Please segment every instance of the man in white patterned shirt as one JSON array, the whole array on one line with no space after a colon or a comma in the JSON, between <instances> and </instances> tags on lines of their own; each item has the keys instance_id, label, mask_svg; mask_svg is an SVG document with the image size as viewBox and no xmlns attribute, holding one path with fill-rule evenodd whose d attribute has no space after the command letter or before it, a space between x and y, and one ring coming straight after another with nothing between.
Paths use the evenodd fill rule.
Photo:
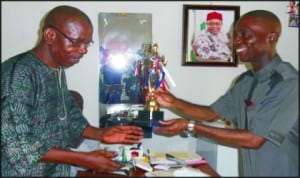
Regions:
<instances>
[{"instance_id":1,"label":"man in white patterned shirt","mask_svg":"<svg viewBox=\"0 0 300 178\"><path fill-rule=\"evenodd\" d=\"M207 28L205 31L201 31L196 37L194 43L193 41L192 46L194 54L198 61L204 60L218 60L230 62L232 59L232 55L231 50L229 46L229 40L227 34L221 31L222 25L223 25L223 21L222 14L214 11L207 14L206 23Z\"/></svg>"}]
</instances>

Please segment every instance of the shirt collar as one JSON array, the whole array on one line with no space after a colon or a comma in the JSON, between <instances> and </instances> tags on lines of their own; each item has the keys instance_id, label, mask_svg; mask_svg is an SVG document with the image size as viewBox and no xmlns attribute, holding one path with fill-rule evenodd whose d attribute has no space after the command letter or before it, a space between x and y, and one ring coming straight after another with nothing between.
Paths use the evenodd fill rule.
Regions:
<instances>
[{"instance_id":1,"label":"shirt collar","mask_svg":"<svg viewBox=\"0 0 300 178\"><path fill-rule=\"evenodd\" d=\"M251 72L254 78L255 78L259 81L264 81L269 79L275 70L278 64L282 61L279 55L276 55L269 63L260 70L256 72L255 72L252 70Z\"/></svg>"}]
</instances>

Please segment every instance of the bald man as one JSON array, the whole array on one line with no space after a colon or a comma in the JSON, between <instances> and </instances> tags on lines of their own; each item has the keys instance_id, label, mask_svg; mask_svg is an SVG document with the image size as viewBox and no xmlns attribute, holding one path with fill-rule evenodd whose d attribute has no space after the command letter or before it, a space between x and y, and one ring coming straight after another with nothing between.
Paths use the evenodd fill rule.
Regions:
<instances>
[{"instance_id":1,"label":"bald man","mask_svg":"<svg viewBox=\"0 0 300 178\"><path fill-rule=\"evenodd\" d=\"M42 37L36 47L21 54L16 55L2 63L1 74L1 175L5 177L10 176L18 177L23 176L29 177L33 176L40 177L66 177L70 176L70 165L75 165L89 169L100 171L110 171L120 169L123 165L111 160L117 153L98 150L86 152L73 151L69 148L75 148L86 138L92 139L108 143L127 143L131 144L140 142L143 137L143 133L142 128L131 126L118 126L105 129L101 129L90 125L73 99L71 94L68 90L64 69L70 67L79 62L82 57L87 53L88 47L92 42L93 27L91 21L85 13L75 7L67 6L59 6L54 8L48 13L42 26Z\"/></svg>"},{"instance_id":2,"label":"bald man","mask_svg":"<svg viewBox=\"0 0 300 178\"><path fill-rule=\"evenodd\" d=\"M158 91L155 96L157 101L161 106L169 109L185 117L194 118L190 120L181 118L177 119L172 119L160 122L162 126L154 129L156 133L170 136L183 133L193 134L207 137L215 140L221 144L229 145L239 149L239 160L240 172L239 176L253 176L258 177L262 176L277 177L298 176L299 172L299 87L299 75L297 70L290 64L283 61L277 52L276 48L281 32L281 24L277 16L271 12L263 10L256 10L244 14L237 22L234 29L235 33L234 45L240 60L251 64L253 67L241 75L231 89L209 106L197 105L176 97L167 91ZM236 125L236 129L210 127L200 121L213 122L221 118L225 118Z\"/></svg>"}]
</instances>

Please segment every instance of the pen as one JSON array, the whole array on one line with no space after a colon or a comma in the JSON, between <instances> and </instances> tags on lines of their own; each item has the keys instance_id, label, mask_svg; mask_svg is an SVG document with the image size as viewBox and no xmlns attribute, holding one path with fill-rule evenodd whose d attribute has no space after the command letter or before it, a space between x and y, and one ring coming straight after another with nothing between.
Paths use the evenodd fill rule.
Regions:
<instances>
[{"instance_id":1,"label":"pen","mask_svg":"<svg viewBox=\"0 0 300 178\"><path fill-rule=\"evenodd\" d=\"M132 158L132 164L135 171L136 169L136 165L135 158Z\"/></svg>"},{"instance_id":2,"label":"pen","mask_svg":"<svg viewBox=\"0 0 300 178\"><path fill-rule=\"evenodd\" d=\"M130 150L139 150L142 144L142 142L138 143L139 144L135 147L131 147Z\"/></svg>"},{"instance_id":3,"label":"pen","mask_svg":"<svg viewBox=\"0 0 300 178\"><path fill-rule=\"evenodd\" d=\"M149 163L151 164L151 158L150 153L150 149L147 149L147 151L146 158L147 158Z\"/></svg>"},{"instance_id":4,"label":"pen","mask_svg":"<svg viewBox=\"0 0 300 178\"><path fill-rule=\"evenodd\" d=\"M150 149L147 149L147 155L150 161Z\"/></svg>"},{"instance_id":5,"label":"pen","mask_svg":"<svg viewBox=\"0 0 300 178\"><path fill-rule=\"evenodd\" d=\"M138 142L137 149L140 149L140 147L142 143L141 141L139 144Z\"/></svg>"},{"instance_id":6,"label":"pen","mask_svg":"<svg viewBox=\"0 0 300 178\"><path fill-rule=\"evenodd\" d=\"M177 164L184 165L186 164L185 161L180 160L178 159L174 156L170 154L166 153L165 155L167 159L168 160L176 162Z\"/></svg>"}]
</instances>

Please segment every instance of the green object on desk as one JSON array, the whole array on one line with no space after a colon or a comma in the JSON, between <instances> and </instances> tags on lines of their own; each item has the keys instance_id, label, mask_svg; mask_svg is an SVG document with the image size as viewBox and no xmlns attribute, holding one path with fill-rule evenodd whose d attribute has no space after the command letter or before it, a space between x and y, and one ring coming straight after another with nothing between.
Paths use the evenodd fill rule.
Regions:
<instances>
[{"instance_id":1,"label":"green object on desk","mask_svg":"<svg viewBox=\"0 0 300 178\"><path fill-rule=\"evenodd\" d=\"M125 149L123 146L122 150L123 148L122 153L122 161L123 163L127 163L128 161L125 151Z\"/></svg>"}]
</instances>

